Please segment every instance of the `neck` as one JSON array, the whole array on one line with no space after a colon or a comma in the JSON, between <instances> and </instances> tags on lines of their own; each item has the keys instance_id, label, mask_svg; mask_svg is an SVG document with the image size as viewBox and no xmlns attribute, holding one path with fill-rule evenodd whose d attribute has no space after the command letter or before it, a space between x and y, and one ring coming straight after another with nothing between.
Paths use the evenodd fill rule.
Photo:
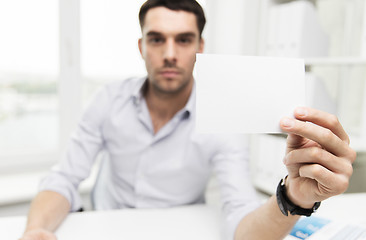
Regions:
<instances>
[{"instance_id":1,"label":"neck","mask_svg":"<svg viewBox=\"0 0 366 240\"><path fill-rule=\"evenodd\" d=\"M193 85L193 79L187 86L180 91L175 93L165 93L155 90L148 82L147 88L145 93L145 97L146 101L154 127L155 133L166 123L179 111L185 106L189 98L192 91Z\"/></svg>"},{"instance_id":2,"label":"neck","mask_svg":"<svg viewBox=\"0 0 366 240\"><path fill-rule=\"evenodd\" d=\"M165 116L171 118L180 110L186 105L190 96L193 86L193 81L190 81L185 88L180 91L176 93L165 93L158 91L152 87L149 83L145 94L145 98L150 112L154 112L162 117Z\"/></svg>"}]
</instances>

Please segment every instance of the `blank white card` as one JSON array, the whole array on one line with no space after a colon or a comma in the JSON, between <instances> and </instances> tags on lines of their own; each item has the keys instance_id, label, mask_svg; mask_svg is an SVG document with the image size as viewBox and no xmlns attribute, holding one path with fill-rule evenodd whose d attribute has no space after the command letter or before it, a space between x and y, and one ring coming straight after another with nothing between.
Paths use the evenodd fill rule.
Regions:
<instances>
[{"instance_id":1,"label":"blank white card","mask_svg":"<svg viewBox=\"0 0 366 240\"><path fill-rule=\"evenodd\" d=\"M281 133L279 125L281 118L286 116L293 117L293 112L296 107L305 105L305 82L304 78L305 72L304 63L303 59L263 57L206 54L197 54L195 69L196 89L196 131L202 133Z\"/></svg>"}]
</instances>

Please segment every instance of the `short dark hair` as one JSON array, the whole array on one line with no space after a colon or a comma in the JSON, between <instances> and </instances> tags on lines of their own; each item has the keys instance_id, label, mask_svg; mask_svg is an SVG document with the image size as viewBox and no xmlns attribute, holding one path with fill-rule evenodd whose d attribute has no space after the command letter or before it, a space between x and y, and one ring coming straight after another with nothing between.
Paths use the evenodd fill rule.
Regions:
<instances>
[{"instance_id":1,"label":"short dark hair","mask_svg":"<svg viewBox=\"0 0 366 240\"><path fill-rule=\"evenodd\" d=\"M193 13L196 16L197 24L199 31L200 37L201 37L206 21L205 15L203 10L199 3L195 0L148 0L141 6L139 14L139 20L141 29L143 28L145 17L148 11L149 10L153 8L162 6L175 11L181 10Z\"/></svg>"}]
</instances>

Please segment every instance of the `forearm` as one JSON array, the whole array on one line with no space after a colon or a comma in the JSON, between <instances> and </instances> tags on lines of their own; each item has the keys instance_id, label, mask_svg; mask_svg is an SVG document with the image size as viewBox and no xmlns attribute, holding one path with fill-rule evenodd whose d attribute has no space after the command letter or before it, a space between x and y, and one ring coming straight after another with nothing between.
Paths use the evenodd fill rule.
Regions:
<instances>
[{"instance_id":1,"label":"forearm","mask_svg":"<svg viewBox=\"0 0 366 240\"><path fill-rule=\"evenodd\" d=\"M66 217L70 209L70 204L66 198L60 194L52 191L43 191L38 194L33 201L30 208L28 215L28 219L25 232L31 231L37 229L43 229L52 232L54 232L61 223Z\"/></svg>"},{"instance_id":2,"label":"forearm","mask_svg":"<svg viewBox=\"0 0 366 240\"><path fill-rule=\"evenodd\" d=\"M277 204L276 197L272 196L266 203L259 208L252 212L242 219L237 228L235 235L235 240L242 240L259 239L263 240L270 239L268 240L282 239L288 234L296 222L299 218L299 216L294 216L290 215L287 217L282 214Z\"/></svg>"}]
</instances>

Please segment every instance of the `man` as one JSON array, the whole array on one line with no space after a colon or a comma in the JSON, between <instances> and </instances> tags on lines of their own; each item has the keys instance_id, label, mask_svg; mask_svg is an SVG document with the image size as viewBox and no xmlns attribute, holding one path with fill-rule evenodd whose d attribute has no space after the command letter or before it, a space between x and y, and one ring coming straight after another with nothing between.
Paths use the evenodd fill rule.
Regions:
<instances>
[{"instance_id":1,"label":"man","mask_svg":"<svg viewBox=\"0 0 366 240\"><path fill-rule=\"evenodd\" d=\"M355 153L349 146L349 139L335 116L309 108L296 108L295 119L287 118L281 120L280 127L288 133L287 152L284 162L288 170L288 176L278 188L278 202L274 195L263 205L258 207L253 188L250 184L246 162L247 154L237 141L224 139L214 136L201 135L194 133L194 80L192 75L195 59L195 54L203 52L204 42L201 36L205 21L202 9L194 0L148 0L140 9L140 23L143 37L139 40L139 48L146 65L148 76L143 79L130 79L109 85L101 91L84 115L72 140L66 157L61 163L59 169L54 170L42 183L40 192L32 203L25 232L21 240L38 239L56 239L53 233L69 212L78 210L81 206L80 199L77 193L77 186L88 174L95 157L100 150L104 149L108 154L108 159L103 161L93 195L95 209L135 207L167 207L204 202L204 189L211 170L215 172L220 184L223 207L227 222L228 239L281 239L287 234L299 218L299 214L310 214L320 201L345 191L352 173L352 163L355 159ZM288 210L295 214L287 216ZM290 208L291 201L294 209Z\"/></svg>"}]
</instances>

